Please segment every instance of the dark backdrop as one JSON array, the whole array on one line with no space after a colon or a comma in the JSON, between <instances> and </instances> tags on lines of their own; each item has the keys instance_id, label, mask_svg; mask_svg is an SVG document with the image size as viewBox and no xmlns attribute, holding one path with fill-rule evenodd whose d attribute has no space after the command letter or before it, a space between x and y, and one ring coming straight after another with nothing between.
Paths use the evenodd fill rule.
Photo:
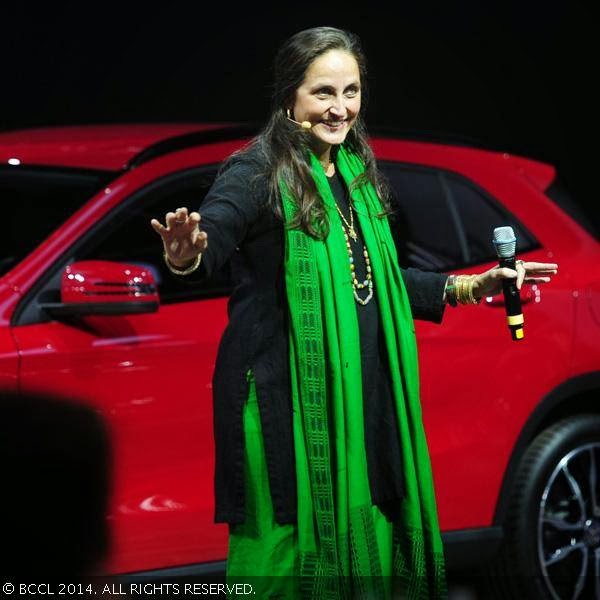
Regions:
<instances>
[{"instance_id":1,"label":"dark backdrop","mask_svg":"<svg viewBox=\"0 0 600 600\"><path fill-rule=\"evenodd\" d=\"M281 3L268 8L254 4L245 8L219 1L195 4L195 9L166 2L160 7L81 3L78 8L50 3L45 7L3 6L1 46L3 91L0 95L0 130L39 125L139 121L262 121L268 110L271 60L280 41L302 28L325 24L351 29L361 36L369 61L371 92L367 110L368 126L466 135L492 147L546 160L557 166L568 188L597 224L600 216L596 201L593 131L598 103L596 51L592 52L592 19L581 4L574 2L471 3L455 1L425 8L421 4L393 2L394 10L381 3L364 1L360 10L338 1L319 4Z\"/></svg>"}]
</instances>

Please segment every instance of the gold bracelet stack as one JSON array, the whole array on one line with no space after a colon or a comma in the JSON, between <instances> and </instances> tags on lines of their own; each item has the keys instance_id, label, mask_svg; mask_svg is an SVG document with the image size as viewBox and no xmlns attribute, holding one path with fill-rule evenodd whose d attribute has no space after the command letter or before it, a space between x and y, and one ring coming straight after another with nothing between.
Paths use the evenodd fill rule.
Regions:
<instances>
[{"instance_id":1,"label":"gold bracelet stack","mask_svg":"<svg viewBox=\"0 0 600 600\"><path fill-rule=\"evenodd\" d=\"M201 261L202 253L198 254L194 261L190 266L185 269L179 269L177 268L169 262L166 252L163 255L164 260L167 267L171 272L177 275L183 276L188 275L196 270L199 266Z\"/></svg>"},{"instance_id":2,"label":"gold bracelet stack","mask_svg":"<svg viewBox=\"0 0 600 600\"><path fill-rule=\"evenodd\" d=\"M446 301L452 306L456 306L457 303L464 304L479 304L481 299L475 298L473 292L474 283L478 275L450 275L448 278L445 289Z\"/></svg>"}]
</instances>

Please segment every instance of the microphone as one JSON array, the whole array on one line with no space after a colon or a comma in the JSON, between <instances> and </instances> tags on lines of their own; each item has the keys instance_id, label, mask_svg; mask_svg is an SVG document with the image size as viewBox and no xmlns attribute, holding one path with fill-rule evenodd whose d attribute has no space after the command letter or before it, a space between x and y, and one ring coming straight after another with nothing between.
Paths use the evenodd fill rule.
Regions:
<instances>
[{"instance_id":1,"label":"microphone","mask_svg":"<svg viewBox=\"0 0 600 600\"><path fill-rule=\"evenodd\" d=\"M516 285L516 280L508 279L502 279L502 284L507 318L507 322L511 335L513 341L519 341L524 339L524 318L521 307L520 292ZM500 266L516 270L515 258L516 242L516 238L512 227L496 227L493 232L493 241L499 260Z\"/></svg>"},{"instance_id":2,"label":"microphone","mask_svg":"<svg viewBox=\"0 0 600 600\"><path fill-rule=\"evenodd\" d=\"M299 122L291 118L290 113L290 109L287 109L287 113L286 115L287 119L296 124L301 126L303 128L301 129L310 130L312 126L312 125L309 121L305 121Z\"/></svg>"}]
</instances>

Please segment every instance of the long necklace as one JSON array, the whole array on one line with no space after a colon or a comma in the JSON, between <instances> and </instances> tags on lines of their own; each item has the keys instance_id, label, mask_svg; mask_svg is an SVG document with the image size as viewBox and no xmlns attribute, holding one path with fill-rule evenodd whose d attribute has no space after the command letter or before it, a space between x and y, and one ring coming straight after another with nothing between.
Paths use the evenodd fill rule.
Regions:
<instances>
[{"instance_id":1,"label":"long necklace","mask_svg":"<svg viewBox=\"0 0 600 600\"><path fill-rule=\"evenodd\" d=\"M354 228L354 214L351 203L350 206L350 224L348 222L338 206L336 201L336 208L345 225L348 229L348 233L356 243L357 239L357 234Z\"/></svg>"},{"instance_id":2,"label":"long necklace","mask_svg":"<svg viewBox=\"0 0 600 600\"><path fill-rule=\"evenodd\" d=\"M362 305L366 305L370 301L373 296L373 285L371 264L366 245L363 244L363 255L365 259L366 267L366 279L362 282L357 281L353 253L349 237L357 242L357 235L354 226L353 208L351 202L349 202L350 212L350 224L346 219L341 211L334 197L334 202L343 222L341 225L343 231L349 257L349 261L353 290L353 294L356 301ZM358 296L358 291L368 287L369 291L367 297L363 299ZM346 230L347 226L348 232Z\"/></svg>"}]
</instances>

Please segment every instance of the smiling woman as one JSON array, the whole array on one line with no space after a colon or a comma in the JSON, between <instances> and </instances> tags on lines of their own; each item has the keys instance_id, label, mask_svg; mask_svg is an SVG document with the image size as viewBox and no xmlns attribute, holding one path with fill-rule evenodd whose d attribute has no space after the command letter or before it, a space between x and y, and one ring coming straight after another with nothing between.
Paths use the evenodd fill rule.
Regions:
<instances>
[{"instance_id":1,"label":"smiling woman","mask_svg":"<svg viewBox=\"0 0 600 600\"><path fill-rule=\"evenodd\" d=\"M515 278L519 287L527 272L550 274L557 265L526 263L517 270L494 268L480 275L457 276L447 290L448 275L401 268L387 217L390 211L387 191L378 171L362 119L366 79L365 58L356 35L333 28L321 27L299 32L284 43L276 57L272 112L263 130L247 147L229 158L202 205L202 216L183 207L166 214L166 226L153 219L152 225L162 239L166 263L175 274L202 281L237 251L241 258L229 307L229 325L221 341L213 379L216 456L215 481L216 521L230 523L227 575L229 582L251 583L258 598L404 598L427 600L446 597L445 565L429 456L421 415L416 342L412 308L421 318L440 323L446 302L476 305L484 293L499 293L502 278Z\"/></svg>"},{"instance_id":2,"label":"smiling woman","mask_svg":"<svg viewBox=\"0 0 600 600\"><path fill-rule=\"evenodd\" d=\"M358 116L361 105L360 75L357 61L352 54L342 50L332 49L315 59L306 71L304 81L297 90L292 114L296 120L307 121L312 123L313 147L328 176L333 175L333 165L330 155L332 146L341 144Z\"/></svg>"}]
</instances>

